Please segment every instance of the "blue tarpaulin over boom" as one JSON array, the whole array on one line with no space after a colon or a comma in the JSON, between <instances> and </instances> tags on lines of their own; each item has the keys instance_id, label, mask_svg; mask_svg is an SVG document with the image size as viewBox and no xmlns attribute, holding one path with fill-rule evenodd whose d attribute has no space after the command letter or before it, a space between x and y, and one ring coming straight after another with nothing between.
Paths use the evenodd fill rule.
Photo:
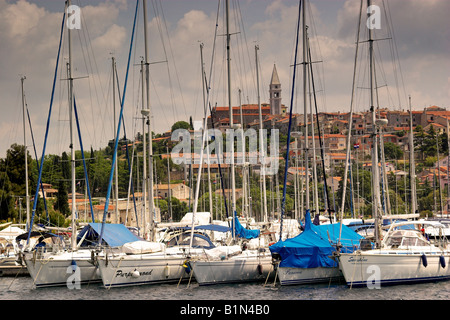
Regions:
<instances>
[{"instance_id":1,"label":"blue tarpaulin over boom","mask_svg":"<svg viewBox=\"0 0 450 320\"><path fill-rule=\"evenodd\" d=\"M258 238L260 233L260 230L252 230L244 228L241 224L236 216L234 216L234 224L235 235L238 237L249 239Z\"/></svg>"},{"instance_id":2,"label":"blue tarpaulin over boom","mask_svg":"<svg viewBox=\"0 0 450 320\"><path fill-rule=\"evenodd\" d=\"M208 225L202 225L196 226L195 225L194 230L205 230L221 232L225 233L227 232L231 232L231 228L226 226L210 224ZM173 227L176 229L189 230L192 228L190 227Z\"/></svg>"},{"instance_id":3,"label":"blue tarpaulin over boom","mask_svg":"<svg viewBox=\"0 0 450 320\"><path fill-rule=\"evenodd\" d=\"M115 247L120 246L128 242L130 242L142 240L130 231L127 227L122 224L104 224L104 233L102 239L102 244L107 245L111 247ZM102 226L102 223L90 223L83 228L80 232L77 237L77 243L86 235L85 239L81 246L87 246L98 241Z\"/></svg>"},{"instance_id":4,"label":"blue tarpaulin over boom","mask_svg":"<svg viewBox=\"0 0 450 320\"><path fill-rule=\"evenodd\" d=\"M337 262L330 258L336 249L333 245L337 243L339 237L340 223L321 225L312 225L309 210L307 210L305 218L305 230L297 236L283 241L279 241L268 248L273 253L278 253L281 257L280 267L308 268L325 267L337 267ZM344 225L342 225L342 232L340 241L342 245L341 252L351 252L359 247L359 242L363 237Z\"/></svg>"},{"instance_id":5,"label":"blue tarpaulin over boom","mask_svg":"<svg viewBox=\"0 0 450 320\"><path fill-rule=\"evenodd\" d=\"M194 227L195 230L207 230L212 231L223 232L223 233L231 231L231 228L227 227L228 226L216 225L211 224L209 225L202 225ZM190 227L189 228L190 230Z\"/></svg>"}]
</instances>

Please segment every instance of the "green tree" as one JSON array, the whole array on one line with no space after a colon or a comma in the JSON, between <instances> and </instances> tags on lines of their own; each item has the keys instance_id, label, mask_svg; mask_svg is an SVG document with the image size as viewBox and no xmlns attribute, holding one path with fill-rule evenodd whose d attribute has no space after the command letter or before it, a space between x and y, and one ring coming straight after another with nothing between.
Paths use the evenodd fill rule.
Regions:
<instances>
[{"instance_id":1,"label":"green tree","mask_svg":"<svg viewBox=\"0 0 450 320\"><path fill-rule=\"evenodd\" d=\"M161 218L164 222L164 220L168 220L170 218L169 211L168 201L167 201L164 199L160 199L159 201L158 199L157 206L160 208Z\"/></svg>"},{"instance_id":2,"label":"green tree","mask_svg":"<svg viewBox=\"0 0 450 320\"><path fill-rule=\"evenodd\" d=\"M18 212L15 205L15 200L11 191L11 183L9 180L8 175L4 172L0 172L0 221L7 221L18 218Z\"/></svg>"},{"instance_id":3,"label":"green tree","mask_svg":"<svg viewBox=\"0 0 450 320\"><path fill-rule=\"evenodd\" d=\"M434 126L431 125L426 135L425 141L424 152L424 156L436 156L437 152L437 146L438 144L436 130L435 132Z\"/></svg>"},{"instance_id":4,"label":"green tree","mask_svg":"<svg viewBox=\"0 0 450 320\"><path fill-rule=\"evenodd\" d=\"M186 203L181 201L178 199L174 197L171 197L171 203L172 211L173 221L180 221L183 216L188 212L188 208Z\"/></svg>"},{"instance_id":5,"label":"green tree","mask_svg":"<svg viewBox=\"0 0 450 320\"><path fill-rule=\"evenodd\" d=\"M384 143L385 158L388 159L401 159L403 156L403 151L401 147L394 143L390 142L388 142Z\"/></svg>"},{"instance_id":6,"label":"green tree","mask_svg":"<svg viewBox=\"0 0 450 320\"><path fill-rule=\"evenodd\" d=\"M416 151L418 151L420 155L420 159L422 160L424 159L425 143L426 136L422 126L418 124L414 130L414 146Z\"/></svg>"},{"instance_id":7,"label":"green tree","mask_svg":"<svg viewBox=\"0 0 450 320\"><path fill-rule=\"evenodd\" d=\"M171 128L171 132L172 132L178 129L184 129L188 130L192 127L191 126L188 122L184 121L179 121L175 123L174 123Z\"/></svg>"},{"instance_id":8,"label":"green tree","mask_svg":"<svg viewBox=\"0 0 450 320\"><path fill-rule=\"evenodd\" d=\"M0 220L11 220L18 219L19 215L18 210L20 206L18 202L20 196L22 200L21 208L25 208L25 180L25 147L17 144L12 144L10 148L7 150L5 159L0 159ZM31 175L31 166L32 160L27 151L28 171L29 178Z\"/></svg>"},{"instance_id":9,"label":"green tree","mask_svg":"<svg viewBox=\"0 0 450 320\"><path fill-rule=\"evenodd\" d=\"M68 201L68 195L65 182L62 180L59 181L58 189L58 193L56 201L54 205L54 209L57 210L63 215L67 217L70 213L70 211Z\"/></svg>"},{"instance_id":10,"label":"green tree","mask_svg":"<svg viewBox=\"0 0 450 320\"><path fill-rule=\"evenodd\" d=\"M71 164L69 158L69 157L66 152L63 152L61 157L61 161L62 173L63 179L67 180L71 179Z\"/></svg>"},{"instance_id":11,"label":"green tree","mask_svg":"<svg viewBox=\"0 0 450 320\"><path fill-rule=\"evenodd\" d=\"M7 151L6 159L3 166L4 170L8 176L9 180L11 184L11 191L14 195L19 196L25 195L25 149L23 145L13 144ZM30 165L32 161L31 156L27 153L28 169L30 169Z\"/></svg>"}]
</instances>

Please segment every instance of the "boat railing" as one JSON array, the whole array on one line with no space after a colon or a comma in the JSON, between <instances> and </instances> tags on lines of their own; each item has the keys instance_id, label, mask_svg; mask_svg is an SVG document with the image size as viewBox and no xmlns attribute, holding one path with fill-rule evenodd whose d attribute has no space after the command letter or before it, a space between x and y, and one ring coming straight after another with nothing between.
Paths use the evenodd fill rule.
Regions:
<instances>
[{"instance_id":1,"label":"boat railing","mask_svg":"<svg viewBox=\"0 0 450 320\"><path fill-rule=\"evenodd\" d=\"M364 250L362 251L374 249L373 248L374 246L373 242L368 239L363 238L355 240L356 239L345 239L341 238L340 240L333 243L332 241L332 245L340 252L345 253L349 253L353 252L357 250Z\"/></svg>"}]
</instances>

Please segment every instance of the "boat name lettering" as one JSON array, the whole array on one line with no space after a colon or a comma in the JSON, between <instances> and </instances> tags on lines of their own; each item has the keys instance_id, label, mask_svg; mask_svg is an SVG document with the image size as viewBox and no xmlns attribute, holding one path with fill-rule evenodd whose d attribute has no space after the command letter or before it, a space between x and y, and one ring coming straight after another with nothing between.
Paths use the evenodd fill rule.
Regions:
<instances>
[{"instance_id":1,"label":"boat name lettering","mask_svg":"<svg viewBox=\"0 0 450 320\"><path fill-rule=\"evenodd\" d=\"M301 274L302 272L302 270L293 270L287 269L285 272L286 275Z\"/></svg>"},{"instance_id":2,"label":"boat name lettering","mask_svg":"<svg viewBox=\"0 0 450 320\"><path fill-rule=\"evenodd\" d=\"M124 272L121 270L117 270L116 273L115 277L123 277L128 278L133 276L134 269L133 272ZM136 270L138 271L140 276L151 275L153 271L153 269L149 271L142 271Z\"/></svg>"},{"instance_id":3,"label":"boat name lettering","mask_svg":"<svg viewBox=\"0 0 450 320\"><path fill-rule=\"evenodd\" d=\"M367 258L361 257L349 257L348 261L349 263L362 262L367 262Z\"/></svg>"}]
</instances>

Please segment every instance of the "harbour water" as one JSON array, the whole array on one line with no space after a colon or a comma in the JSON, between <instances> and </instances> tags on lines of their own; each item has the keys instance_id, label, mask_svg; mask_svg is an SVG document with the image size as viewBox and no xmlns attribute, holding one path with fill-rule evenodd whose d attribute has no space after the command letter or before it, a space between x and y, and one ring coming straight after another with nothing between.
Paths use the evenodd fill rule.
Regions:
<instances>
[{"instance_id":1,"label":"harbour water","mask_svg":"<svg viewBox=\"0 0 450 320\"><path fill-rule=\"evenodd\" d=\"M103 300L186 300L310 300L450 300L450 281L409 285L386 286L379 289L359 288L350 288L344 284L323 284L286 286L258 283L230 284L207 286L200 286L195 283L164 284L105 289L100 282L87 285L82 285L80 289L70 289L65 287L40 288L35 290L31 277L0 277L0 300L88 300L92 299Z\"/></svg>"}]
</instances>

